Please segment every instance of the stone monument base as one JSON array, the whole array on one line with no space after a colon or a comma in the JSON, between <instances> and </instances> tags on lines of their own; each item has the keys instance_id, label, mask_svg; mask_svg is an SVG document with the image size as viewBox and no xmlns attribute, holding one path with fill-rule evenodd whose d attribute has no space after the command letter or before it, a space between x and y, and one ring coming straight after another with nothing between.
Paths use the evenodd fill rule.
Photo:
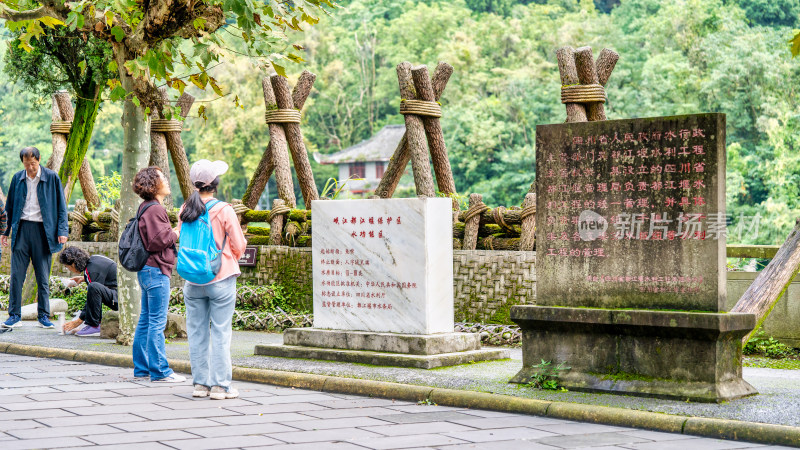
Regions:
<instances>
[{"instance_id":1,"label":"stone monument base","mask_svg":"<svg viewBox=\"0 0 800 450\"><path fill-rule=\"evenodd\" d=\"M533 366L544 360L556 365L562 363L572 369L559 377L559 383L570 390L621 394L707 402L719 402L756 394L756 390L742 378L742 338L756 326L754 314L735 313L697 313L648 310L606 309L534 306L513 306L510 318L522 328L523 368L510 382L525 383L538 371Z\"/></svg>"},{"instance_id":2,"label":"stone monument base","mask_svg":"<svg viewBox=\"0 0 800 450\"><path fill-rule=\"evenodd\" d=\"M480 361L503 359L509 358L508 351L503 349L481 349L480 335L469 333L446 333L427 335L420 335L320 329L310 328L292 328L284 332L284 345L256 345L255 355L296 358L315 359L386 366L409 367L428 369Z\"/></svg>"}]
</instances>

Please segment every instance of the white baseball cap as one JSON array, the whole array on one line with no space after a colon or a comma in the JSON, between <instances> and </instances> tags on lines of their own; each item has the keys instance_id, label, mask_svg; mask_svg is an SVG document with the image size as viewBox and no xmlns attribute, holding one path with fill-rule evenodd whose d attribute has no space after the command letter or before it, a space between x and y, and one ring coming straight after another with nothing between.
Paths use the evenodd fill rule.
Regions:
<instances>
[{"instance_id":1,"label":"white baseball cap","mask_svg":"<svg viewBox=\"0 0 800 450\"><path fill-rule=\"evenodd\" d=\"M195 162L190 169L190 181L194 184L199 182L209 186L216 178L227 172L228 168L227 162L219 161L211 161L204 159Z\"/></svg>"}]
</instances>

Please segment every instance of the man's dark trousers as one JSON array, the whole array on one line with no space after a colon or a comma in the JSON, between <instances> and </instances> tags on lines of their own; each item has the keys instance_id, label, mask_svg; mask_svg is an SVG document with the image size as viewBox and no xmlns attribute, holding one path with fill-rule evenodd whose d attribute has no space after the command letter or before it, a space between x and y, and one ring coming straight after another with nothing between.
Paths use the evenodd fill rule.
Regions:
<instances>
[{"instance_id":1,"label":"man's dark trousers","mask_svg":"<svg viewBox=\"0 0 800 450\"><path fill-rule=\"evenodd\" d=\"M9 315L21 315L21 300L22 290L29 262L32 263L37 284L38 315L46 314L49 318L49 280L52 257L42 222L35 222L20 220L18 229L12 250L11 259L11 274L9 296Z\"/></svg>"},{"instance_id":2,"label":"man's dark trousers","mask_svg":"<svg viewBox=\"0 0 800 450\"><path fill-rule=\"evenodd\" d=\"M87 326L94 327L99 327L102 319L102 305L105 305L114 311L118 311L117 298L117 291L109 288L98 282L90 282L87 288L87 298L85 306L79 317L85 322Z\"/></svg>"}]
</instances>

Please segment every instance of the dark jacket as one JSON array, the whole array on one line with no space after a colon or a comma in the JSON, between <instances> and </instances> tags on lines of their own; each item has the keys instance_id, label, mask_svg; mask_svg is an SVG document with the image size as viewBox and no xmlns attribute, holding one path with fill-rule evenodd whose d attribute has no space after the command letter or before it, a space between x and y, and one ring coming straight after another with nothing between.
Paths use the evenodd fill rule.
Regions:
<instances>
[{"instance_id":1,"label":"dark jacket","mask_svg":"<svg viewBox=\"0 0 800 450\"><path fill-rule=\"evenodd\" d=\"M97 282L112 290L117 290L117 265L113 260L101 255L93 255L90 258L85 271L88 272L89 279L86 278L86 274L84 272L84 279L87 283L92 282Z\"/></svg>"},{"instance_id":2,"label":"dark jacket","mask_svg":"<svg viewBox=\"0 0 800 450\"><path fill-rule=\"evenodd\" d=\"M171 276L173 270L176 264L176 248L175 250L176 237L165 208L159 203L148 208L141 216L139 220L139 228L142 241L146 250L151 253L146 263L147 266L159 268L164 275ZM139 209L140 212L142 207L150 202L143 202Z\"/></svg>"},{"instance_id":3,"label":"dark jacket","mask_svg":"<svg viewBox=\"0 0 800 450\"><path fill-rule=\"evenodd\" d=\"M41 175L37 190L38 198L43 220L43 224L50 252L55 253L60 251L62 247L58 242L58 236L68 236L67 207L60 178L57 173L41 165ZM3 234L7 236L11 234L11 248L13 249L20 220L27 196L26 170L22 170L14 175L9 188L5 210L8 217L8 227Z\"/></svg>"}]
</instances>

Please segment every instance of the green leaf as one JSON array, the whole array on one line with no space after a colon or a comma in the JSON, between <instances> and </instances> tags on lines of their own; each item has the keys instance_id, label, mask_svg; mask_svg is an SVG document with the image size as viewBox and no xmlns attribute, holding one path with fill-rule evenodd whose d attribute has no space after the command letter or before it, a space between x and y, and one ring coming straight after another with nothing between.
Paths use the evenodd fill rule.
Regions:
<instances>
[{"instance_id":1,"label":"green leaf","mask_svg":"<svg viewBox=\"0 0 800 450\"><path fill-rule=\"evenodd\" d=\"M206 85L201 82L200 77L196 74L194 74L189 77L189 80L199 88L203 90L205 90Z\"/></svg>"},{"instance_id":2,"label":"green leaf","mask_svg":"<svg viewBox=\"0 0 800 450\"><path fill-rule=\"evenodd\" d=\"M182 96L186 87L186 83L179 79L174 79L172 85L173 88L178 90Z\"/></svg>"},{"instance_id":3,"label":"green leaf","mask_svg":"<svg viewBox=\"0 0 800 450\"><path fill-rule=\"evenodd\" d=\"M42 17L40 20L42 23L51 28L55 28L57 26L61 25L65 25L65 23L58 19L51 17Z\"/></svg>"},{"instance_id":4,"label":"green leaf","mask_svg":"<svg viewBox=\"0 0 800 450\"><path fill-rule=\"evenodd\" d=\"M112 60L110 60L107 66L109 71L115 73L117 72L118 68L116 61Z\"/></svg>"},{"instance_id":5,"label":"green leaf","mask_svg":"<svg viewBox=\"0 0 800 450\"><path fill-rule=\"evenodd\" d=\"M79 69L82 76L85 75L86 69L86 61L84 60L85 61L80 61L78 64Z\"/></svg>"},{"instance_id":6,"label":"green leaf","mask_svg":"<svg viewBox=\"0 0 800 450\"><path fill-rule=\"evenodd\" d=\"M125 97L127 93L127 91L121 86L116 86L112 91L110 94L110 98L112 101L116 101Z\"/></svg>"},{"instance_id":7,"label":"green leaf","mask_svg":"<svg viewBox=\"0 0 800 450\"><path fill-rule=\"evenodd\" d=\"M131 99L130 99L133 104L138 107L140 106L140 101L137 96L132 96Z\"/></svg>"},{"instance_id":8,"label":"green leaf","mask_svg":"<svg viewBox=\"0 0 800 450\"><path fill-rule=\"evenodd\" d=\"M794 58L800 54L800 31L797 31L792 39L790 40L792 57Z\"/></svg>"},{"instance_id":9,"label":"green leaf","mask_svg":"<svg viewBox=\"0 0 800 450\"><path fill-rule=\"evenodd\" d=\"M273 60L272 65L278 75L285 77L286 77L286 73L285 68L277 64L276 64Z\"/></svg>"},{"instance_id":10,"label":"green leaf","mask_svg":"<svg viewBox=\"0 0 800 450\"><path fill-rule=\"evenodd\" d=\"M213 77L209 77L208 81L211 85L213 90L217 95L221 97L224 96L224 95L221 89L218 85L216 81Z\"/></svg>"},{"instance_id":11,"label":"green leaf","mask_svg":"<svg viewBox=\"0 0 800 450\"><path fill-rule=\"evenodd\" d=\"M70 31L74 31L77 29L78 25L78 18L80 14L74 11L71 11L68 13L66 25L69 27Z\"/></svg>"},{"instance_id":12,"label":"green leaf","mask_svg":"<svg viewBox=\"0 0 800 450\"><path fill-rule=\"evenodd\" d=\"M106 20L106 24L109 26L113 26L114 15L112 11L108 10L106 10L104 14L104 16Z\"/></svg>"},{"instance_id":13,"label":"green leaf","mask_svg":"<svg viewBox=\"0 0 800 450\"><path fill-rule=\"evenodd\" d=\"M112 27L111 32L117 42L120 42L124 39L125 35L124 31L119 25L115 25L117 26Z\"/></svg>"}]
</instances>

